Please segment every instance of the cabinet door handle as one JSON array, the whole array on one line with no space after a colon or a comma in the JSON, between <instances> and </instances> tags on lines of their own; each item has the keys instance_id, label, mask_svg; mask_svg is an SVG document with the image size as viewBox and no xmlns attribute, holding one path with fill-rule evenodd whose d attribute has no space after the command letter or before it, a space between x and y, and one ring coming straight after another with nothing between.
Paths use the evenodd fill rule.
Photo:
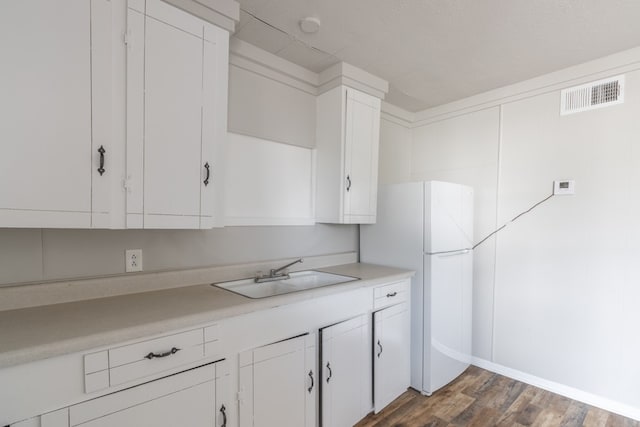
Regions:
<instances>
[{"instance_id":1,"label":"cabinet door handle","mask_svg":"<svg viewBox=\"0 0 640 427\"><path fill-rule=\"evenodd\" d=\"M314 381L313 372L311 369L308 374L311 380L311 384L309 388L308 387L308 392L311 393L314 387Z\"/></svg>"},{"instance_id":2,"label":"cabinet door handle","mask_svg":"<svg viewBox=\"0 0 640 427\"><path fill-rule=\"evenodd\" d=\"M397 291L392 292L394 293L389 293L385 296L388 298L395 297L397 295Z\"/></svg>"},{"instance_id":3,"label":"cabinet door handle","mask_svg":"<svg viewBox=\"0 0 640 427\"><path fill-rule=\"evenodd\" d=\"M377 355L377 356L379 359L383 351L383 345L382 347L381 343L379 339L377 342L377 346L378 345L380 350L379 351Z\"/></svg>"},{"instance_id":4,"label":"cabinet door handle","mask_svg":"<svg viewBox=\"0 0 640 427\"><path fill-rule=\"evenodd\" d=\"M223 423L222 423L221 427L226 427L227 423L226 406L223 404L220 409L223 419Z\"/></svg>"},{"instance_id":5,"label":"cabinet door handle","mask_svg":"<svg viewBox=\"0 0 640 427\"><path fill-rule=\"evenodd\" d=\"M151 352L144 357L148 359L150 360L156 358L161 358L169 356L174 354L181 350L180 348L173 347L172 349L166 352L162 353L155 353Z\"/></svg>"},{"instance_id":6,"label":"cabinet door handle","mask_svg":"<svg viewBox=\"0 0 640 427\"><path fill-rule=\"evenodd\" d=\"M206 162L204 166L204 167L206 170L206 176L203 182L206 187L209 183L210 173L210 166L208 162Z\"/></svg>"},{"instance_id":7,"label":"cabinet door handle","mask_svg":"<svg viewBox=\"0 0 640 427\"><path fill-rule=\"evenodd\" d=\"M350 175L347 175L346 181L347 179L347 184L346 191L349 192L352 184L350 177Z\"/></svg>"},{"instance_id":8,"label":"cabinet door handle","mask_svg":"<svg viewBox=\"0 0 640 427\"><path fill-rule=\"evenodd\" d=\"M332 378L332 372L329 361L326 365L326 369L327 368L329 372L329 376L327 378L326 382L329 383L331 378Z\"/></svg>"},{"instance_id":9,"label":"cabinet door handle","mask_svg":"<svg viewBox=\"0 0 640 427\"><path fill-rule=\"evenodd\" d=\"M101 176L103 175L105 171L106 171L104 167L105 163L105 156L104 156L106 151L102 145L101 145L98 150L97 150L100 155L99 167L97 170Z\"/></svg>"}]
</instances>

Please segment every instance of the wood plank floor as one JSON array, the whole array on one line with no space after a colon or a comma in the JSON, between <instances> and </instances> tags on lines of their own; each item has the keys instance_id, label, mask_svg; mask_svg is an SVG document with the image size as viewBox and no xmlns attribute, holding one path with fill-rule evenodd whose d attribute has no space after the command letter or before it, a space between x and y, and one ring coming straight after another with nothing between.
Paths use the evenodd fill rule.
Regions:
<instances>
[{"instance_id":1,"label":"wood plank floor","mask_svg":"<svg viewBox=\"0 0 640 427\"><path fill-rule=\"evenodd\" d=\"M533 426L538 427L565 426L640 427L640 423L570 399L473 366L452 383L435 393L430 397L426 397L411 389L399 397L380 413L376 415L370 414L355 427L392 427L411 427L508 426Z\"/></svg>"}]
</instances>

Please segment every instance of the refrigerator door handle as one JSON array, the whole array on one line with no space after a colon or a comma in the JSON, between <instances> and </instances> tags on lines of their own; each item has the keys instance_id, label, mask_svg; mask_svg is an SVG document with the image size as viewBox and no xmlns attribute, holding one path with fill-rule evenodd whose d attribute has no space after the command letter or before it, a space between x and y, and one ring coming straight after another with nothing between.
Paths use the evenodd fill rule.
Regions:
<instances>
[{"instance_id":1,"label":"refrigerator door handle","mask_svg":"<svg viewBox=\"0 0 640 427\"><path fill-rule=\"evenodd\" d=\"M472 250L468 249L462 249L464 250L459 250L455 251L447 252L434 253L434 255L438 255L440 257L446 257L462 255L469 253Z\"/></svg>"}]
</instances>

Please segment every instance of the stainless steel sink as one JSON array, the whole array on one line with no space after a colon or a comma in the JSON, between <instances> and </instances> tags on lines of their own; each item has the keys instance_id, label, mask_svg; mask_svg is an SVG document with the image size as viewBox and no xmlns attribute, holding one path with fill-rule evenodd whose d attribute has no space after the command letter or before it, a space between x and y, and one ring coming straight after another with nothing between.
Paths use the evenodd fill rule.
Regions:
<instances>
[{"instance_id":1,"label":"stainless steel sink","mask_svg":"<svg viewBox=\"0 0 640 427\"><path fill-rule=\"evenodd\" d=\"M279 295L343 283L359 280L360 278L311 270L289 273L290 278L282 280L258 283L252 278L211 284L213 286L228 290L247 297L256 299Z\"/></svg>"}]
</instances>

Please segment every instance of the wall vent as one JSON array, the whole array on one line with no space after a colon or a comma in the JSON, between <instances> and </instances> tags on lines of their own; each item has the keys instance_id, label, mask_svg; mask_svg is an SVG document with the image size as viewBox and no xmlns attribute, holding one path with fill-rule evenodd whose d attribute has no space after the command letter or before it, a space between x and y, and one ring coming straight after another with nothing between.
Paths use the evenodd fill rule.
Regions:
<instances>
[{"instance_id":1,"label":"wall vent","mask_svg":"<svg viewBox=\"0 0 640 427\"><path fill-rule=\"evenodd\" d=\"M624 103L624 75L621 75L562 90L561 93L561 115L566 115Z\"/></svg>"}]
</instances>

